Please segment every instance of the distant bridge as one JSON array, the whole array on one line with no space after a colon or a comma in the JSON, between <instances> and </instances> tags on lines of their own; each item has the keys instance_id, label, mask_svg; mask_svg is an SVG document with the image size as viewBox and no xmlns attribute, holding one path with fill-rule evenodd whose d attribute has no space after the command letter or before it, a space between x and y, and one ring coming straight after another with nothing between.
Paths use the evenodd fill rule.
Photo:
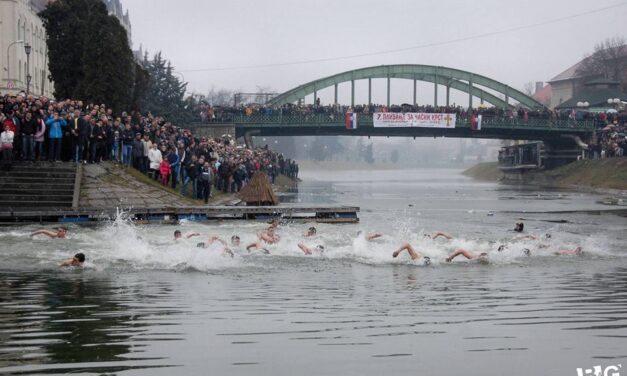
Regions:
<instances>
[{"instance_id":1,"label":"distant bridge","mask_svg":"<svg viewBox=\"0 0 627 376\"><path fill-rule=\"evenodd\" d=\"M514 105L533 110L546 110L545 106L531 97L505 84L482 75L452 68L426 65L387 65L352 70L309 82L287 91L271 99L266 105L276 109L269 113L258 112L248 115L238 113L227 115L221 123L196 124L192 125L199 134L231 133L238 137L244 137L249 144L252 136L360 136L477 138L544 141L547 158L559 160L558 164L575 159L593 136L595 125L593 121L558 120L542 117L531 117L527 120L498 116L483 116L481 130L472 130L470 117L457 116L455 126L443 128L413 127L374 127L372 114L358 114L357 129L346 129L344 113L320 113L306 114L295 111L283 111L278 108L291 103L303 103L305 97L313 95L313 103L317 102L319 90L334 87L334 103L338 104L338 86L349 81L351 90L351 106L355 108L355 81L368 80L368 104L372 104L372 79L387 78L387 104L390 108L391 78L413 80L413 104L417 103L417 81L434 83L433 105L439 107L438 89L441 84L446 88L445 102L440 104L450 106L450 89L455 89L468 94L468 108L473 109L473 99L478 98L481 103L487 102L500 109L513 109Z\"/></svg>"}]
</instances>

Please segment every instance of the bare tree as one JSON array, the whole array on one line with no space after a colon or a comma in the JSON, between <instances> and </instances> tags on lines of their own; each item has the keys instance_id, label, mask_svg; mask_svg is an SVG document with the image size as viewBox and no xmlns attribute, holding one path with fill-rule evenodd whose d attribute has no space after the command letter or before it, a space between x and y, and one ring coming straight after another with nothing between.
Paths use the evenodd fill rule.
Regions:
<instances>
[{"instance_id":1,"label":"bare tree","mask_svg":"<svg viewBox=\"0 0 627 376\"><path fill-rule=\"evenodd\" d=\"M523 92L527 95L531 97L534 93L535 88L533 82L528 82L524 84Z\"/></svg>"},{"instance_id":2,"label":"bare tree","mask_svg":"<svg viewBox=\"0 0 627 376\"><path fill-rule=\"evenodd\" d=\"M267 94L274 93L274 89L268 86L257 86L256 89L256 94L254 98L254 103L263 104L269 99Z\"/></svg>"},{"instance_id":3,"label":"bare tree","mask_svg":"<svg viewBox=\"0 0 627 376\"><path fill-rule=\"evenodd\" d=\"M234 93L232 90L224 89L217 89L213 86L205 99L209 105L214 106L229 106L233 105L233 101Z\"/></svg>"},{"instance_id":4,"label":"bare tree","mask_svg":"<svg viewBox=\"0 0 627 376\"><path fill-rule=\"evenodd\" d=\"M623 88L627 87L627 46L624 37L613 37L595 45L594 52L586 56L581 65L577 70L578 75L583 76L600 76L609 79L619 81Z\"/></svg>"}]
</instances>

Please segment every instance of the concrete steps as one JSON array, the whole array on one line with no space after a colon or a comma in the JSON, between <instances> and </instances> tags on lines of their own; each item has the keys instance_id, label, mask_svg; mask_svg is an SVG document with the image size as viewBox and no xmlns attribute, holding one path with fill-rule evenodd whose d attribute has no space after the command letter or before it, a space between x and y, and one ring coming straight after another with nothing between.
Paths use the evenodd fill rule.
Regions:
<instances>
[{"instance_id":1,"label":"concrete steps","mask_svg":"<svg viewBox=\"0 0 627 376\"><path fill-rule=\"evenodd\" d=\"M72 163L24 162L14 163L10 171L0 171L0 209L15 211L20 211L45 208L50 209L66 209L72 207L74 195L77 169L77 165Z\"/></svg>"}]
</instances>

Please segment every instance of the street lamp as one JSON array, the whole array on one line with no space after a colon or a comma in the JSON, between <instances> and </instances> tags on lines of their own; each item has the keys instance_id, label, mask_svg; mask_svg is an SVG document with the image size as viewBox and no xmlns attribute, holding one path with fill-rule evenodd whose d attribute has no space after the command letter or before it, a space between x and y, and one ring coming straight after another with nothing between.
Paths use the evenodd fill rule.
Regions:
<instances>
[{"instance_id":1,"label":"street lamp","mask_svg":"<svg viewBox=\"0 0 627 376\"><path fill-rule=\"evenodd\" d=\"M25 51L27 58L27 64L26 77L27 85L26 94L28 97L29 93L30 87L30 82L32 78L29 67L30 55L32 48L33 47L29 44L27 42L24 46Z\"/></svg>"},{"instance_id":2,"label":"street lamp","mask_svg":"<svg viewBox=\"0 0 627 376\"><path fill-rule=\"evenodd\" d=\"M10 81L11 78L10 73L10 47L16 44L23 43L24 43L24 40L19 40L9 44L7 48L7 81Z\"/></svg>"},{"instance_id":3,"label":"street lamp","mask_svg":"<svg viewBox=\"0 0 627 376\"><path fill-rule=\"evenodd\" d=\"M621 102L622 101L618 98L609 98L607 101L609 105L610 105L615 109Z\"/></svg>"}]
</instances>

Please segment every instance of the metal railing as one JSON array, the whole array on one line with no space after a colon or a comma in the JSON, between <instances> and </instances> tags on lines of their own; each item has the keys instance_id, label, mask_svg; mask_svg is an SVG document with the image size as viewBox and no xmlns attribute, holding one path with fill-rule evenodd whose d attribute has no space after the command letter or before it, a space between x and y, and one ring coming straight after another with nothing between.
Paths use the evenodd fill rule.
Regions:
<instances>
[{"instance_id":1,"label":"metal railing","mask_svg":"<svg viewBox=\"0 0 627 376\"><path fill-rule=\"evenodd\" d=\"M270 127L285 126L327 126L331 127L344 126L346 117L342 114L330 113L306 114L284 114L280 113L270 114L263 114L257 113L252 115L238 114L230 114L221 118L219 122L194 123L195 126L208 126L228 123L244 127L261 127L266 126ZM481 128L547 130L559 130L594 131L596 127L596 121L580 121L543 118L532 118L526 119L490 116L483 116ZM372 114L358 114L358 127L374 127ZM455 124L456 128L471 128L471 119L458 116Z\"/></svg>"}]
</instances>

